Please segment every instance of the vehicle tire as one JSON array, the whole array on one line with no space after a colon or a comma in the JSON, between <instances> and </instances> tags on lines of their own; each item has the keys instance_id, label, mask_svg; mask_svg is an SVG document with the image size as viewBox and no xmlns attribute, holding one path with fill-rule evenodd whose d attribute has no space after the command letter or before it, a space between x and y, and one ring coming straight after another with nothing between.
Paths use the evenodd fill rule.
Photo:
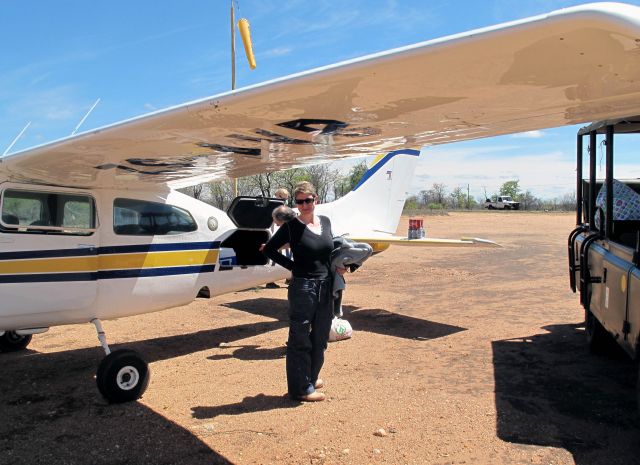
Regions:
<instances>
[{"instance_id":1,"label":"vehicle tire","mask_svg":"<svg viewBox=\"0 0 640 465\"><path fill-rule=\"evenodd\" d=\"M6 331L0 338L0 352L11 352L25 349L28 346L32 339L32 335L19 335L12 331Z\"/></svg>"},{"instance_id":2,"label":"vehicle tire","mask_svg":"<svg viewBox=\"0 0 640 465\"><path fill-rule=\"evenodd\" d=\"M609 353L611 349L612 341L612 337L610 335L591 311L585 309L585 333L587 337L588 347L591 353L601 355Z\"/></svg>"},{"instance_id":3,"label":"vehicle tire","mask_svg":"<svg viewBox=\"0 0 640 465\"><path fill-rule=\"evenodd\" d=\"M638 375L637 378L636 385L637 405L639 412L640 410L640 360L636 360L635 363L637 370L636 370Z\"/></svg>"},{"instance_id":4,"label":"vehicle tire","mask_svg":"<svg viewBox=\"0 0 640 465\"><path fill-rule=\"evenodd\" d=\"M150 371L146 362L140 357L138 353L132 350L121 349L111 353L103 359L98 368L96 378L97 385L100 392L109 403L122 403L136 400L142 396L148 385L150 377Z\"/></svg>"}]
</instances>

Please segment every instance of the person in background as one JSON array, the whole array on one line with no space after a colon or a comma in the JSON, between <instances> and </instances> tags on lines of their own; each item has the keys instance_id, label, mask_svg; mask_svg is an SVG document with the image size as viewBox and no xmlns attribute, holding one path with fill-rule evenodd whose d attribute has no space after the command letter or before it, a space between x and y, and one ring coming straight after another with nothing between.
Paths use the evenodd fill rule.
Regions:
<instances>
[{"instance_id":1,"label":"person in background","mask_svg":"<svg viewBox=\"0 0 640 465\"><path fill-rule=\"evenodd\" d=\"M287 189L283 188L278 188L274 193L274 197L278 199L283 200L285 206L288 206L289 192Z\"/></svg>"},{"instance_id":2,"label":"person in background","mask_svg":"<svg viewBox=\"0 0 640 465\"><path fill-rule=\"evenodd\" d=\"M276 226L280 227L284 224L296 218L297 215L295 211L285 205L277 207L273 210L272 215L273 222Z\"/></svg>"},{"instance_id":3,"label":"person in background","mask_svg":"<svg viewBox=\"0 0 640 465\"><path fill-rule=\"evenodd\" d=\"M276 226L280 227L284 224L296 218L297 215L295 211L285 205L281 205L273 210L272 215L273 222ZM264 251L265 244L262 244L259 249L263 253ZM286 244L280 249L288 249L290 245ZM273 265L275 266L275 262Z\"/></svg>"},{"instance_id":4,"label":"person in background","mask_svg":"<svg viewBox=\"0 0 640 465\"><path fill-rule=\"evenodd\" d=\"M325 394L316 390L324 387L324 382L318 377L323 364L333 315L333 306L331 270L331 253L333 249L333 239L329 217L314 215L317 196L314 186L309 181L297 184L294 194L294 199L299 211L299 217L281 226L266 244L264 250L265 255L278 264L292 271L292 278L288 290L289 312L289 331L286 355L286 367L288 394L293 399L311 402L325 400ZM293 256L293 260L280 253L279 249L289 243ZM347 270L337 267L336 272L342 274Z\"/></svg>"}]
</instances>

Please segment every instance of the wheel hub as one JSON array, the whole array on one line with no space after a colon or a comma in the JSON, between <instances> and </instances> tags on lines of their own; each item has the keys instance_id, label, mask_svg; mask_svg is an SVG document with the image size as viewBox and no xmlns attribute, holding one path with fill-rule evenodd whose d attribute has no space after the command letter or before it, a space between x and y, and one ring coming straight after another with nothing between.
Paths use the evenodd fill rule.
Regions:
<instances>
[{"instance_id":1,"label":"wheel hub","mask_svg":"<svg viewBox=\"0 0 640 465\"><path fill-rule=\"evenodd\" d=\"M138 370L132 366L125 366L119 370L116 378L116 382L119 388L123 390L130 390L134 388L138 383L140 379L140 375Z\"/></svg>"}]
</instances>

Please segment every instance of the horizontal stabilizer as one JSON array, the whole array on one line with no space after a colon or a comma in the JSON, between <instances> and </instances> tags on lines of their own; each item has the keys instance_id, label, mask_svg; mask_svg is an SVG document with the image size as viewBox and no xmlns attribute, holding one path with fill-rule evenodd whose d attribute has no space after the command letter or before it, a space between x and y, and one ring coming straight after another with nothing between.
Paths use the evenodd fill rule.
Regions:
<instances>
[{"instance_id":1,"label":"horizontal stabilizer","mask_svg":"<svg viewBox=\"0 0 640 465\"><path fill-rule=\"evenodd\" d=\"M421 247L503 247L499 244L490 240L478 238L468 238L464 237L459 239L428 238L414 239L408 239L407 237L395 236L372 236L364 237L348 236L348 238L356 242L362 242L370 244L374 248L374 252L379 252L384 250L391 245L395 245Z\"/></svg>"}]
</instances>

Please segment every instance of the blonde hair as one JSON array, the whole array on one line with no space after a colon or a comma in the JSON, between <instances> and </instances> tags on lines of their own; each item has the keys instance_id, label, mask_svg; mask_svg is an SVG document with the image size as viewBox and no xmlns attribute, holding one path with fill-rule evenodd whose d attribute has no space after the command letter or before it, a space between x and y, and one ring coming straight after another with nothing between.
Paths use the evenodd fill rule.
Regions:
<instances>
[{"instance_id":1,"label":"blonde hair","mask_svg":"<svg viewBox=\"0 0 640 465\"><path fill-rule=\"evenodd\" d=\"M289 192L287 189L283 188L279 188L274 192L274 196L279 199L285 200L289 198Z\"/></svg>"},{"instance_id":2,"label":"blonde hair","mask_svg":"<svg viewBox=\"0 0 640 465\"><path fill-rule=\"evenodd\" d=\"M296 184L294 191L294 197L298 195L299 194L309 195L313 195L314 197L318 197L317 196L316 190L312 183L311 183L307 181L303 181Z\"/></svg>"}]
</instances>

